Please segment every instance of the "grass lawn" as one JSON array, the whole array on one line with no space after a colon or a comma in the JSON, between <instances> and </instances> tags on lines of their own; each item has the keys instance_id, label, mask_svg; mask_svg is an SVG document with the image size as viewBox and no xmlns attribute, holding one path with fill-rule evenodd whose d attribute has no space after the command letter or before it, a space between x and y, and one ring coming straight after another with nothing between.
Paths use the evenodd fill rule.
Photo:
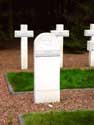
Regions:
<instances>
[{"instance_id":1,"label":"grass lawn","mask_svg":"<svg viewBox=\"0 0 94 125\"><path fill-rule=\"evenodd\" d=\"M67 112L54 112L50 111L52 112L40 113L35 113L27 114L23 116L25 124L26 125L94 125L94 111L83 111Z\"/></svg>"},{"instance_id":2,"label":"grass lawn","mask_svg":"<svg viewBox=\"0 0 94 125\"><path fill-rule=\"evenodd\" d=\"M62 70L60 74L60 88L63 89L69 89L73 88L71 89L78 88L94 88L94 70L87 70L73 69L69 69L67 70ZM30 72L26 72L14 73L10 72L12 73L8 73L7 75L9 82L13 87L14 91L32 91L34 87L34 74Z\"/></svg>"},{"instance_id":3,"label":"grass lawn","mask_svg":"<svg viewBox=\"0 0 94 125\"><path fill-rule=\"evenodd\" d=\"M28 91L32 91L34 87L34 77L33 73L29 72L25 72L13 73L15 72L11 73L13 72L7 74L7 75L9 83L11 84L15 92Z\"/></svg>"}]
</instances>

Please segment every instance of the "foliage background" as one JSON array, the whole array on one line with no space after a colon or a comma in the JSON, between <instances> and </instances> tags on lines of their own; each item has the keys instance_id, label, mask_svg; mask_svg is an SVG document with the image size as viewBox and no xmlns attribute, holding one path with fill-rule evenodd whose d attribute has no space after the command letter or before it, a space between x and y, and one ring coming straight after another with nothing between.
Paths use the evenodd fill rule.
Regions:
<instances>
[{"instance_id":1,"label":"foliage background","mask_svg":"<svg viewBox=\"0 0 94 125\"><path fill-rule=\"evenodd\" d=\"M35 32L35 36L42 32L50 31L51 29L55 29L55 25L58 23L63 24L65 25L65 29L69 29L70 31L70 38L66 38L64 44L67 49L72 52L81 51L81 52L86 51L87 40L88 39L84 37L84 30L90 27L90 23L94 23L94 9L93 4L94 6L94 0L24 0L0 0L0 48L4 48L8 43L8 45L13 44L15 45L17 40L14 39L14 31L15 29L19 29L20 24L27 24L29 25L29 29L33 29Z\"/></svg>"}]
</instances>

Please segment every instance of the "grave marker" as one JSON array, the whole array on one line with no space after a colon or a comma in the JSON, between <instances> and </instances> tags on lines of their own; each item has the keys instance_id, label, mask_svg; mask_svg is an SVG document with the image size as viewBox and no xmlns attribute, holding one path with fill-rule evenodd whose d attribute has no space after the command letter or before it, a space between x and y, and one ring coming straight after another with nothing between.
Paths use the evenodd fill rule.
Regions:
<instances>
[{"instance_id":1,"label":"grave marker","mask_svg":"<svg viewBox=\"0 0 94 125\"><path fill-rule=\"evenodd\" d=\"M42 103L55 102L59 102L60 100L60 47L57 40L56 41L56 36L50 33L43 33L38 36L37 37L34 42L34 95L35 103Z\"/></svg>"},{"instance_id":2,"label":"grave marker","mask_svg":"<svg viewBox=\"0 0 94 125\"><path fill-rule=\"evenodd\" d=\"M51 33L55 34L56 38L57 36L58 41L60 44L61 51L60 54L61 52L61 57L60 66L62 69L63 65L63 45L64 37L69 37L69 30L64 30L64 25L62 24L57 24L56 26L56 30L51 30Z\"/></svg>"},{"instance_id":3,"label":"grave marker","mask_svg":"<svg viewBox=\"0 0 94 125\"><path fill-rule=\"evenodd\" d=\"M90 67L94 66L94 24L90 24L90 30L85 30L84 35L87 36L91 36L91 38L87 43L87 49L89 52L89 65Z\"/></svg>"},{"instance_id":4,"label":"grave marker","mask_svg":"<svg viewBox=\"0 0 94 125\"><path fill-rule=\"evenodd\" d=\"M20 25L20 29L22 30L18 31L16 29L15 34L16 39L17 38L21 38L21 69L27 69L28 67L28 37L33 37L34 36L34 32L32 31L28 31L28 26L26 25Z\"/></svg>"}]
</instances>

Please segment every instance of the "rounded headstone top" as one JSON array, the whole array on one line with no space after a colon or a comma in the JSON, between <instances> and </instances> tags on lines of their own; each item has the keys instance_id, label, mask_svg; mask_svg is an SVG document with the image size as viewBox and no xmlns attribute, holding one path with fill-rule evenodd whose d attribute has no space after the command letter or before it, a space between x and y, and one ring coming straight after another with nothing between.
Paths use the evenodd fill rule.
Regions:
<instances>
[{"instance_id":1,"label":"rounded headstone top","mask_svg":"<svg viewBox=\"0 0 94 125\"><path fill-rule=\"evenodd\" d=\"M49 50L60 50L60 44L59 44L57 39L55 35L50 33L42 33L40 34L36 37L36 38L34 42L34 51L38 51Z\"/></svg>"}]
</instances>

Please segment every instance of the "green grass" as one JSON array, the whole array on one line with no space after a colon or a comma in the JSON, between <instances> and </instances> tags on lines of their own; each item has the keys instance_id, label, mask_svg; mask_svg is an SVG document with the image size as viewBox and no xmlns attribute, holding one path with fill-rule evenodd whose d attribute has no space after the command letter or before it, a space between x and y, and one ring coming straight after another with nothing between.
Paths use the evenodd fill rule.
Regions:
<instances>
[{"instance_id":1,"label":"green grass","mask_svg":"<svg viewBox=\"0 0 94 125\"><path fill-rule=\"evenodd\" d=\"M15 92L28 91L33 91L34 86L33 82L34 84L34 77L33 73L26 72L12 73L13 72L7 74L7 75L9 83L12 85Z\"/></svg>"},{"instance_id":2,"label":"green grass","mask_svg":"<svg viewBox=\"0 0 94 125\"><path fill-rule=\"evenodd\" d=\"M61 71L60 83L61 89L65 89L72 88L72 89L77 88L94 88L94 70L83 70L77 69L73 69L71 70L65 70Z\"/></svg>"},{"instance_id":3,"label":"green grass","mask_svg":"<svg viewBox=\"0 0 94 125\"><path fill-rule=\"evenodd\" d=\"M67 112L54 112L50 111L52 112L40 113L35 113L27 114L23 116L25 124L26 125L94 125L94 111L83 111Z\"/></svg>"},{"instance_id":4,"label":"green grass","mask_svg":"<svg viewBox=\"0 0 94 125\"><path fill-rule=\"evenodd\" d=\"M87 70L73 69L69 69L67 70L62 70L60 74L60 88L63 89L68 89L83 88L94 88L94 72L93 68L92 70ZM14 91L32 91L34 87L34 77L33 73L27 72L21 72L19 73L8 73L7 76L9 81L13 87Z\"/></svg>"}]
</instances>

